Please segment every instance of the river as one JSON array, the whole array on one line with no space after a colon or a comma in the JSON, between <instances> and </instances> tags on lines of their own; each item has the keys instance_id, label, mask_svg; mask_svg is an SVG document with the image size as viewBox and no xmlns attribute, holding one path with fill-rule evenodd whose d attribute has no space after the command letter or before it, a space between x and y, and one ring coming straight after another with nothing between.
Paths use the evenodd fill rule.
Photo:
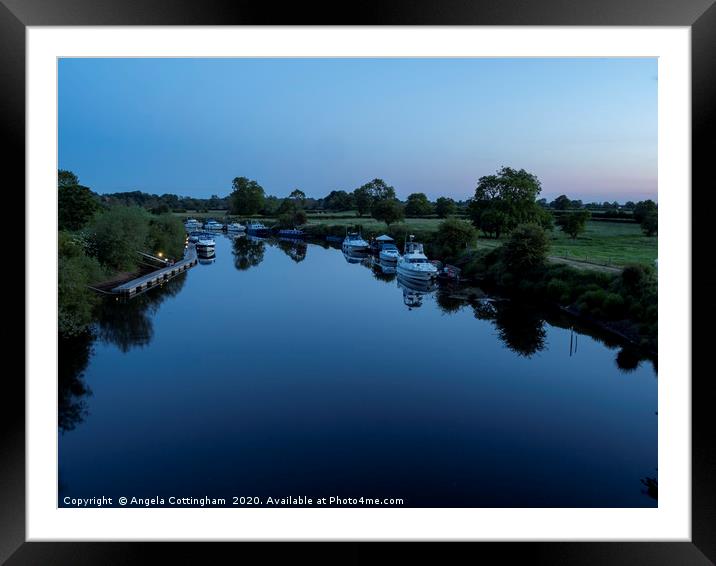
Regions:
<instances>
[{"instance_id":1,"label":"river","mask_svg":"<svg viewBox=\"0 0 716 566\"><path fill-rule=\"evenodd\" d=\"M157 498L223 498L228 508L239 498L285 497L399 499L407 507L656 507L657 499L647 486L657 475L657 380L655 363L640 359L614 339L573 325L574 321L508 301L460 300L449 291L415 292L369 261L350 263L340 250L320 246L217 235L216 258L130 301L105 300L91 337L60 341L59 428L59 506L68 498L118 497Z\"/></svg>"}]
</instances>

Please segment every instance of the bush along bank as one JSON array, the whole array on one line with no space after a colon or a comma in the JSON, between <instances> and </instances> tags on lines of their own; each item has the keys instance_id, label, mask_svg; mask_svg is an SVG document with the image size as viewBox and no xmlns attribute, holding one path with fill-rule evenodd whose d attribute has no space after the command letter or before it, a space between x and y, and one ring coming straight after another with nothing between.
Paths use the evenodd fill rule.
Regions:
<instances>
[{"instance_id":1,"label":"bush along bank","mask_svg":"<svg viewBox=\"0 0 716 566\"><path fill-rule=\"evenodd\" d=\"M515 262L509 249L506 245L489 251L473 251L455 259L455 263L463 269L463 275L479 284L488 291L557 307L586 321L613 332L652 355L657 354L658 317L657 312L657 278L654 269L642 264L627 265L620 274L581 270L559 264L549 264L544 261L524 262Z\"/></svg>"}]
</instances>

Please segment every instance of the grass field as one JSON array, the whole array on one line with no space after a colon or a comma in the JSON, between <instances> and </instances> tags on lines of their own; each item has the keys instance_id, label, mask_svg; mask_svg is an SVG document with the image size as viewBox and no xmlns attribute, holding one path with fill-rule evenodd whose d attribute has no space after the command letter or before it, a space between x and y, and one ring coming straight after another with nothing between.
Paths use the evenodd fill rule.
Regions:
<instances>
[{"instance_id":1,"label":"grass field","mask_svg":"<svg viewBox=\"0 0 716 566\"><path fill-rule=\"evenodd\" d=\"M658 252L658 237L645 237L638 224L632 223L601 221L589 221L583 234L574 240L555 227L550 236L551 244L550 257L568 259L569 263L578 262L617 267L621 267L629 263L645 263L653 266ZM491 240L482 237L478 242L478 247L495 247L501 244L501 240Z\"/></svg>"},{"instance_id":2,"label":"grass field","mask_svg":"<svg viewBox=\"0 0 716 566\"><path fill-rule=\"evenodd\" d=\"M551 245L550 256L557 258L565 258L569 263L580 262L601 265L619 267L629 263L644 263L652 265L657 257L657 238L644 236L638 224L634 223L599 221L589 221L584 233L574 240L556 228L550 234ZM309 216L309 224L326 224L350 226L360 224L367 229L379 230L386 225L371 218L358 218L351 216L340 218L323 219L319 217ZM403 223L417 231L435 231L442 220L437 218L428 218L424 219L408 218ZM501 245L505 239L493 240L479 236L477 246L491 248Z\"/></svg>"},{"instance_id":3,"label":"grass field","mask_svg":"<svg viewBox=\"0 0 716 566\"><path fill-rule=\"evenodd\" d=\"M585 232L574 240L556 228L550 233L551 245L550 256L556 259L562 259L573 265L577 262L599 266L621 267L629 263L645 263L653 266L658 252L657 237L647 237L643 235L638 224L616 221L588 221ZM358 218L353 211L321 214L309 213L309 224L325 224L339 226L352 226L359 224L367 230L381 231L386 228L385 224L367 216ZM415 231L428 232L436 230L442 220L438 218L408 218L403 223ZM199 219L212 218L222 219L226 211L212 211L201 213L191 212L176 214L183 217L192 216ZM493 248L502 244L504 239L494 240L479 236L477 248Z\"/></svg>"}]
</instances>

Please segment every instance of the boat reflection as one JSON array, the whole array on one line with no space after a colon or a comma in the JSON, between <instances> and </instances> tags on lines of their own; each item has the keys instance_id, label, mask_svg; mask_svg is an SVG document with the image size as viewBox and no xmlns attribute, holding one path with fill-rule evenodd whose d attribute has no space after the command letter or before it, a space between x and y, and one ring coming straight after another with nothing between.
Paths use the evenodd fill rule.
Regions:
<instances>
[{"instance_id":1,"label":"boat reflection","mask_svg":"<svg viewBox=\"0 0 716 566\"><path fill-rule=\"evenodd\" d=\"M374 277L378 280L386 282L391 282L395 280L397 272L396 267L394 262L384 262L383 260L373 261L372 268Z\"/></svg>"},{"instance_id":2,"label":"boat reflection","mask_svg":"<svg viewBox=\"0 0 716 566\"><path fill-rule=\"evenodd\" d=\"M209 265L214 263L216 258L215 254L212 254L208 255L199 255L197 256L198 262L199 264L204 265Z\"/></svg>"},{"instance_id":3,"label":"boat reflection","mask_svg":"<svg viewBox=\"0 0 716 566\"><path fill-rule=\"evenodd\" d=\"M429 294L433 293L438 285L433 281L418 281L403 277L398 273L397 280L397 285L403 292L403 299L405 304L410 310L422 306L424 297Z\"/></svg>"},{"instance_id":4,"label":"boat reflection","mask_svg":"<svg viewBox=\"0 0 716 566\"><path fill-rule=\"evenodd\" d=\"M364 260L368 259L369 255L367 252L357 251L353 251L343 250L342 252L347 262L353 264L361 264Z\"/></svg>"}]
</instances>

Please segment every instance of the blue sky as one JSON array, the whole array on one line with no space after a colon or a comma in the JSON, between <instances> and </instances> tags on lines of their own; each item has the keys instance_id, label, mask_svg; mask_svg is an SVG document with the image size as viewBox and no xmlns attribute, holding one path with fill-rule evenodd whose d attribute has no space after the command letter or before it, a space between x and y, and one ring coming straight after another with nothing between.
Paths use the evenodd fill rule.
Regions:
<instances>
[{"instance_id":1,"label":"blue sky","mask_svg":"<svg viewBox=\"0 0 716 566\"><path fill-rule=\"evenodd\" d=\"M59 64L59 168L75 171L82 183L99 192L137 190L204 197L229 194L233 177L244 176L257 180L269 194L284 196L297 187L318 198L335 189L351 190L373 178L384 178L402 198L413 192L464 199L472 195L479 176L491 174L503 165L527 169L542 180L542 195L550 200L562 193L587 201L656 199L657 178L657 59L446 59L60 59Z\"/></svg>"}]
</instances>

